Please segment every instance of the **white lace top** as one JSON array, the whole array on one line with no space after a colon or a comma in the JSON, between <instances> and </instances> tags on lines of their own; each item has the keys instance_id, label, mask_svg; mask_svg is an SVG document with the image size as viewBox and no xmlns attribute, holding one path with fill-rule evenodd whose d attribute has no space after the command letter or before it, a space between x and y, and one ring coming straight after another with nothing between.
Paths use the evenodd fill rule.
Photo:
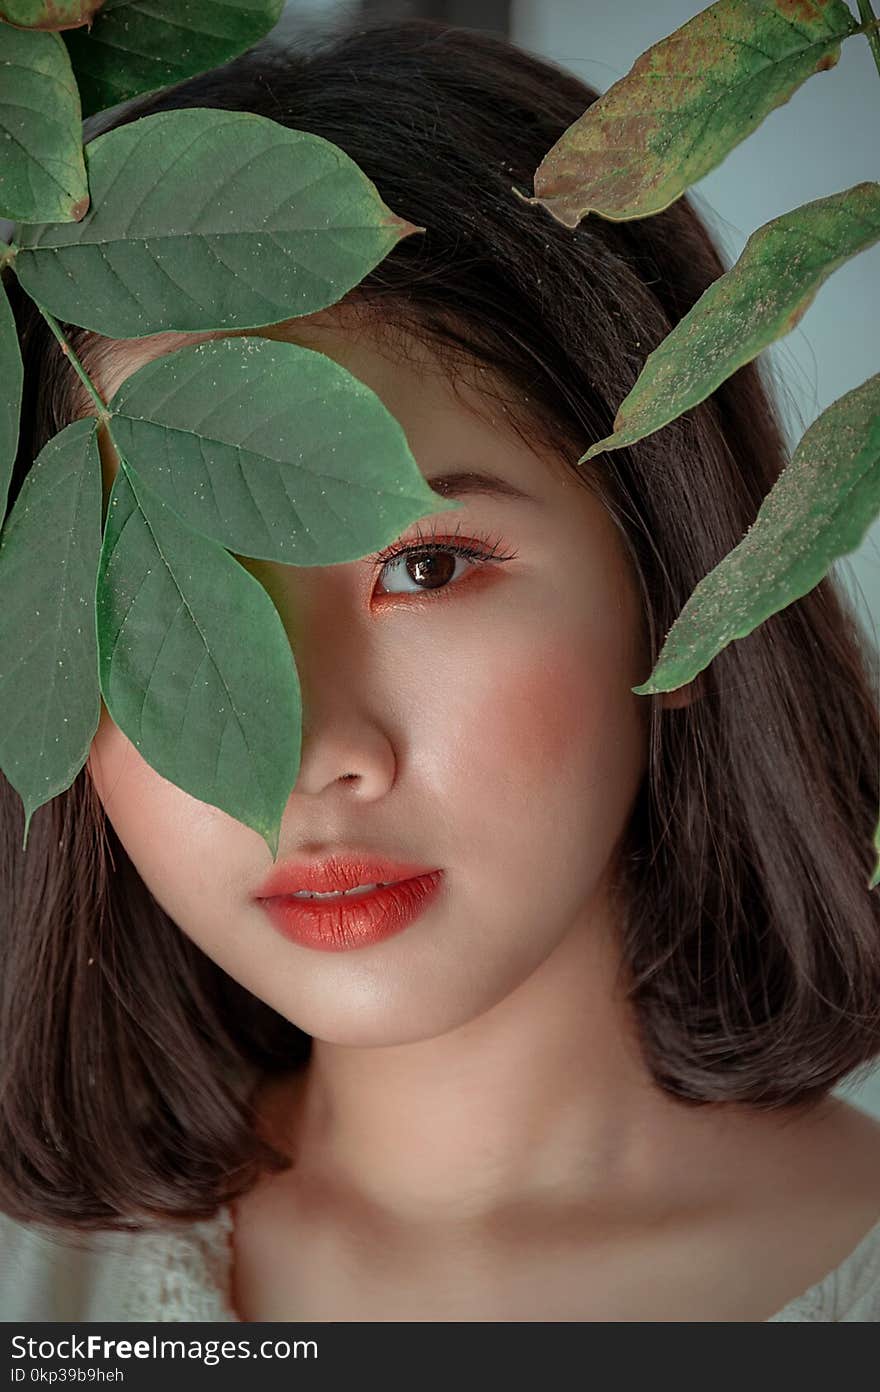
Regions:
<instances>
[{"instance_id":1,"label":"white lace top","mask_svg":"<svg viewBox=\"0 0 880 1392\"><path fill-rule=\"evenodd\" d=\"M164 1227L153 1232L69 1235L17 1223L0 1213L0 1321L143 1321L240 1322L229 1300L233 1222L230 1208L224 1206L212 1220ZM880 1322L880 1221L838 1267L771 1317L769 1322Z\"/></svg>"}]
</instances>

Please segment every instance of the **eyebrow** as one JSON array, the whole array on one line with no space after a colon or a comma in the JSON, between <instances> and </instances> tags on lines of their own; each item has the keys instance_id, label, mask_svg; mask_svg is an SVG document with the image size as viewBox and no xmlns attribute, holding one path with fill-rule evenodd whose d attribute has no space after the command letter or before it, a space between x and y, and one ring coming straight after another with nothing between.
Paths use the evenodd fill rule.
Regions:
<instances>
[{"instance_id":1,"label":"eyebrow","mask_svg":"<svg viewBox=\"0 0 880 1392\"><path fill-rule=\"evenodd\" d=\"M443 497L461 498L466 496L478 494L502 498L508 498L535 503L539 500L506 480L476 471L457 471L425 479L430 487Z\"/></svg>"}]
</instances>

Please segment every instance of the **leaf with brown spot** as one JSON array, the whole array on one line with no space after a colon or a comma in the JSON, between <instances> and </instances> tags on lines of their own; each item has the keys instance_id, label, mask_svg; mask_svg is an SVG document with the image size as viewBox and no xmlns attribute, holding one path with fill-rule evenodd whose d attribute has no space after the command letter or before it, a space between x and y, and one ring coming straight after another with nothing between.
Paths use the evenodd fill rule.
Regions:
<instances>
[{"instance_id":1,"label":"leaf with brown spot","mask_svg":"<svg viewBox=\"0 0 880 1392\"><path fill-rule=\"evenodd\" d=\"M16 27L57 31L90 24L94 16L105 0L0 0L0 19Z\"/></svg>"},{"instance_id":2,"label":"leaf with brown spot","mask_svg":"<svg viewBox=\"0 0 880 1392\"><path fill-rule=\"evenodd\" d=\"M568 128L542 161L534 177L535 196L525 201L544 207L563 225L574 228L590 211L616 222L659 213L717 165L776 108L787 102L807 78L838 63L841 40L856 32L858 24L843 0L765 0L719 0L641 55L630 70Z\"/></svg>"}]
</instances>

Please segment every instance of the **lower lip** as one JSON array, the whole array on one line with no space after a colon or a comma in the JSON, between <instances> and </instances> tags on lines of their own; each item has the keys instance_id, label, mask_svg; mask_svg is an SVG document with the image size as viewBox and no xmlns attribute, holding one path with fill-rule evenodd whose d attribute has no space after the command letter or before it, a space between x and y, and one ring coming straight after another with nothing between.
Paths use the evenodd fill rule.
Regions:
<instances>
[{"instance_id":1,"label":"lower lip","mask_svg":"<svg viewBox=\"0 0 880 1392\"><path fill-rule=\"evenodd\" d=\"M402 931L419 916L438 893L442 876L441 870L430 874L400 882L361 896L332 900L300 899L285 897L266 898L259 901L282 936L305 946L331 952L347 951L376 943Z\"/></svg>"}]
</instances>

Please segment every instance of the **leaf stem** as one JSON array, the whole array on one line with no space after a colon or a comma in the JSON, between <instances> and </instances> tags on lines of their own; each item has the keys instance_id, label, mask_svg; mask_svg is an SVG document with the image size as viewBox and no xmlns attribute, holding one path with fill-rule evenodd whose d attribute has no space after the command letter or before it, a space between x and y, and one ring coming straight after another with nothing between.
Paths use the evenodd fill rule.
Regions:
<instances>
[{"instance_id":1,"label":"leaf stem","mask_svg":"<svg viewBox=\"0 0 880 1392\"><path fill-rule=\"evenodd\" d=\"M75 353L65 337L58 322L52 314L38 302L34 302L60 344L62 351L66 355L90 396L98 408L98 417L100 421L105 422L111 418L112 414L108 409Z\"/></svg>"},{"instance_id":2,"label":"leaf stem","mask_svg":"<svg viewBox=\"0 0 880 1392\"><path fill-rule=\"evenodd\" d=\"M880 75L880 32L878 32L878 21L872 10L870 0L857 0L859 15L862 21L861 32L865 33L874 56L875 63Z\"/></svg>"},{"instance_id":3,"label":"leaf stem","mask_svg":"<svg viewBox=\"0 0 880 1392\"><path fill-rule=\"evenodd\" d=\"M7 265L12 263L19 249L15 244L6 244L0 240L0 273Z\"/></svg>"}]
</instances>

